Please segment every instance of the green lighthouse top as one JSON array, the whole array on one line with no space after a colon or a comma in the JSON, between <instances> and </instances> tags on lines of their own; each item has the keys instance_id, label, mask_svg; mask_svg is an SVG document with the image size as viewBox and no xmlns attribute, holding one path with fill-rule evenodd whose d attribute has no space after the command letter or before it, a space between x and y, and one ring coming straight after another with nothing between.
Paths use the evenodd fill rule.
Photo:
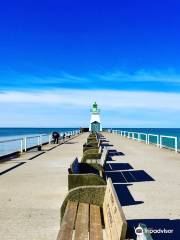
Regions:
<instances>
[{"instance_id":1,"label":"green lighthouse top","mask_svg":"<svg viewBox=\"0 0 180 240\"><path fill-rule=\"evenodd\" d=\"M94 102L93 105L93 109L96 110L97 110L97 106L98 106L96 102Z\"/></svg>"},{"instance_id":2,"label":"green lighthouse top","mask_svg":"<svg viewBox=\"0 0 180 240\"><path fill-rule=\"evenodd\" d=\"M94 102L92 106L91 112L95 113L99 113L100 111L96 102Z\"/></svg>"}]
</instances>

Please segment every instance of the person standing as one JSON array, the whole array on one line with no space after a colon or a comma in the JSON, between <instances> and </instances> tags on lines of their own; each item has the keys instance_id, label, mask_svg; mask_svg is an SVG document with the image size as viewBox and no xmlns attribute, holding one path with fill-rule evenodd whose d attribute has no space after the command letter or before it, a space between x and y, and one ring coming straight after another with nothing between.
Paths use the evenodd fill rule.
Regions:
<instances>
[{"instance_id":1,"label":"person standing","mask_svg":"<svg viewBox=\"0 0 180 240\"><path fill-rule=\"evenodd\" d=\"M53 141L54 139L54 144L58 144L59 142L59 138L60 136L58 132L53 132L52 135Z\"/></svg>"}]
</instances>

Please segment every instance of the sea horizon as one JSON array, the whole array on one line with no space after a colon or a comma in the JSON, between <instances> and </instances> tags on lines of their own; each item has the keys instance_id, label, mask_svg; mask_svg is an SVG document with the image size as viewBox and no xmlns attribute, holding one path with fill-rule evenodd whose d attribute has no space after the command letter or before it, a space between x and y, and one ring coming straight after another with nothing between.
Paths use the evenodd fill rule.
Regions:
<instances>
[{"instance_id":1,"label":"sea horizon","mask_svg":"<svg viewBox=\"0 0 180 240\"><path fill-rule=\"evenodd\" d=\"M38 134L42 134L46 133L48 134L55 130L58 131L64 132L69 131L80 129L79 127L0 127L0 139L1 137L14 136L25 135ZM142 127L144 128L136 127L131 127L133 128L127 127L104 127L103 130L105 130L109 129L116 130L114 129L132 132L137 132L152 133L162 135L166 135L171 136L176 135L174 136L180 137L180 128L164 128L152 127L154 128L148 127Z\"/></svg>"}]
</instances>

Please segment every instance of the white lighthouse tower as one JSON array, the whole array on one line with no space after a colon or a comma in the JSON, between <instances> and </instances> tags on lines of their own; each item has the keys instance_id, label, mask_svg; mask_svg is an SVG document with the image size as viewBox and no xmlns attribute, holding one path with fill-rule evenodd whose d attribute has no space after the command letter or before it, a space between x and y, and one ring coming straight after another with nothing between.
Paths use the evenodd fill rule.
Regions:
<instances>
[{"instance_id":1,"label":"white lighthouse tower","mask_svg":"<svg viewBox=\"0 0 180 240\"><path fill-rule=\"evenodd\" d=\"M90 111L91 111L91 117L90 122L89 131L96 132L102 131L102 128L100 118L100 108L99 110L98 106L96 102L94 102Z\"/></svg>"}]
</instances>

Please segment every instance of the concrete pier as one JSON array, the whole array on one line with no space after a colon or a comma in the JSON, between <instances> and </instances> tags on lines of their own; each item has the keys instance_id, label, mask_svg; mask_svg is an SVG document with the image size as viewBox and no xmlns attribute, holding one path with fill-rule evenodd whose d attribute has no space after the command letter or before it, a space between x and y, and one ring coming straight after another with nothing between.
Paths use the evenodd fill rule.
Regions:
<instances>
[{"instance_id":1,"label":"concrete pier","mask_svg":"<svg viewBox=\"0 0 180 240\"><path fill-rule=\"evenodd\" d=\"M47 152L48 146L44 149L45 153L31 160L27 160L25 157L6 162L0 164L0 171L4 170L19 164L20 165L0 176L0 240L55 240L59 229L60 206L67 192L67 180L68 168L76 156L80 158L82 155L82 144L87 140L88 133L85 133ZM180 154L174 152L169 150L159 149L154 146L136 142L118 135L109 133L102 133L109 142L107 142L111 149L110 160L109 158L107 172L112 178L124 211L127 220L142 219L180 219L180 184Z\"/></svg>"},{"instance_id":2,"label":"concrete pier","mask_svg":"<svg viewBox=\"0 0 180 240\"><path fill-rule=\"evenodd\" d=\"M111 148L117 151L116 156L112 156L112 161L108 162L113 169L113 164L122 163L126 166L124 170L119 171L118 175L112 169L110 175L114 177L118 190L118 184L121 184L118 194L123 203L123 209L127 219L180 219L180 173L179 175L180 167L180 154L170 150L164 149L160 149L153 145L149 145L128 139L116 134L104 133L104 135L110 142ZM125 173L126 170L129 173Z\"/></svg>"},{"instance_id":3,"label":"concrete pier","mask_svg":"<svg viewBox=\"0 0 180 240\"><path fill-rule=\"evenodd\" d=\"M49 240L56 239L59 228L60 220L60 206L67 192L67 178L68 168L76 156L81 158L82 154L82 144L86 141L88 134L83 134L71 140L67 143L59 146L31 160L26 160L25 157L11 161L2 163L0 165L0 170L4 170L24 161L25 163L0 176L0 239L3 240Z\"/></svg>"}]
</instances>

